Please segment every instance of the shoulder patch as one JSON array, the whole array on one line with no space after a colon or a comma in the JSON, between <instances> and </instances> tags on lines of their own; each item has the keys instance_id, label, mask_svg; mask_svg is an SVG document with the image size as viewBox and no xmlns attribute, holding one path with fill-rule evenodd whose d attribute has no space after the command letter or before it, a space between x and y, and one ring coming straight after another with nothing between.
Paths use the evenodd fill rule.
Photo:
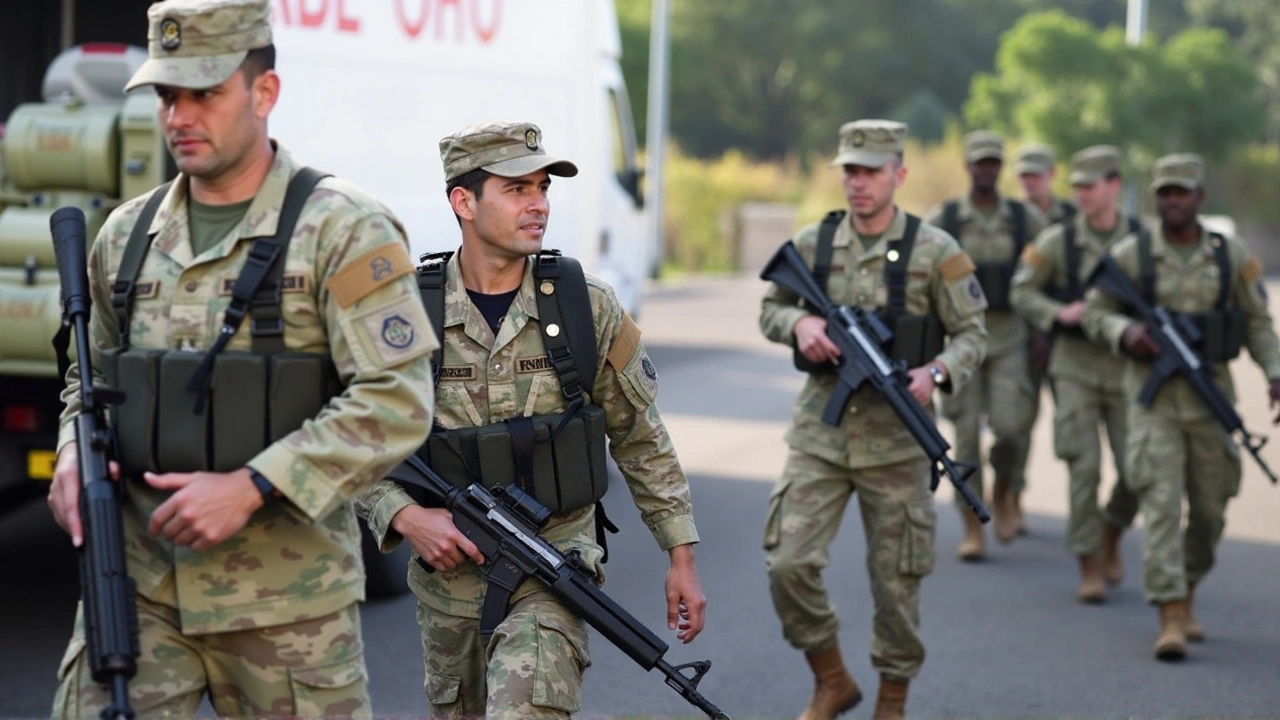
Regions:
<instances>
[{"instance_id":1,"label":"shoulder patch","mask_svg":"<svg viewBox=\"0 0 1280 720\"><path fill-rule=\"evenodd\" d=\"M388 243L365 253L350 261L339 271L326 280L325 287L338 301L341 307L346 308L388 283L402 276L414 272L414 266L405 248L397 243Z\"/></svg>"},{"instance_id":2,"label":"shoulder patch","mask_svg":"<svg viewBox=\"0 0 1280 720\"><path fill-rule=\"evenodd\" d=\"M1021 260L1028 265L1037 269L1042 268L1045 262L1045 257L1039 251L1035 245L1027 245L1022 253Z\"/></svg>"},{"instance_id":3,"label":"shoulder patch","mask_svg":"<svg viewBox=\"0 0 1280 720\"><path fill-rule=\"evenodd\" d=\"M341 321L349 339L349 346L359 368L365 372L380 371L431 352L438 346L434 332L416 293L402 295L382 305Z\"/></svg>"},{"instance_id":4,"label":"shoulder patch","mask_svg":"<svg viewBox=\"0 0 1280 720\"><path fill-rule=\"evenodd\" d=\"M950 283L966 275L973 273L976 268L970 256L965 252L962 251L951 256L944 260L939 264L938 269L945 283Z\"/></svg>"},{"instance_id":5,"label":"shoulder patch","mask_svg":"<svg viewBox=\"0 0 1280 720\"><path fill-rule=\"evenodd\" d=\"M1253 283L1262 276L1264 269L1259 259L1255 256L1251 255L1247 261L1242 266L1240 270L1240 276L1242 281L1247 284Z\"/></svg>"},{"instance_id":6,"label":"shoulder patch","mask_svg":"<svg viewBox=\"0 0 1280 720\"><path fill-rule=\"evenodd\" d=\"M624 312L621 328L607 356L607 361L616 371L621 372L627 365L634 355L640 343L641 331L629 314Z\"/></svg>"}]
</instances>

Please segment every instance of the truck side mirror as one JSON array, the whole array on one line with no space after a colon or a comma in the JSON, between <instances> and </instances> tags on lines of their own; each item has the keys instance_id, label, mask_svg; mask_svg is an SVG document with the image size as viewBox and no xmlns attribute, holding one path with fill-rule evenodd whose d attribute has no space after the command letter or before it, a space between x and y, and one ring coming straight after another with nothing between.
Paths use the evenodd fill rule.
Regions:
<instances>
[{"instance_id":1,"label":"truck side mirror","mask_svg":"<svg viewBox=\"0 0 1280 720\"><path fill-rule=\"evenodd\" d=\"M638 210L644 208L644 196L641 185L641 181L645 174L644 170L639 168L631 167L619 174L619 181L632 199L635 205Z\"/></svg>"}]
</instances>

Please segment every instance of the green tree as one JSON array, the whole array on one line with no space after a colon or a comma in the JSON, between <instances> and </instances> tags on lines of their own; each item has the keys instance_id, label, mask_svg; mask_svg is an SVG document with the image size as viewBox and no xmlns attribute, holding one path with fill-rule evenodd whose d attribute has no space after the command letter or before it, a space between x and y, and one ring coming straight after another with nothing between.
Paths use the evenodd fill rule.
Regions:
<instances>
[{"instance_id":1,"label":"green tree","mask_svg":"<svg viewBox=\"0 0 1280 720\"><path fill-rule=\"evenodd\" d=\"M1262 100L1266 116L1265 139L1272 143L1280 143L1280 41L1280 11L1275 0L1186 0L1186 8L1189 15L1196 23L1223 28L1237 43L1237 47L1257 73L1262 89Z\"/></svg>"}]
</instances>

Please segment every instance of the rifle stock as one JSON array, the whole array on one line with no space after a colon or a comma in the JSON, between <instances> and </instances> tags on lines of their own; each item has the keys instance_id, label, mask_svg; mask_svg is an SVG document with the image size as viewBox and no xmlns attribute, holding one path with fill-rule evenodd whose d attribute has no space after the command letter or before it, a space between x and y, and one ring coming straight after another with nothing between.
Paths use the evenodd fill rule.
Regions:
<instances>
[{"instance_id":1,"label":"rifle stock","mask_svg":"<svg viewBox=\"0 0 1280 720\"><path fill-rule=\"evenodd\" d=\"M104 720L135 717L128 698L128 682L136 673L136 660L139 650L135 584L127 573L119 484L109 478L111 434L105 418L107 406L124 401L121 392L94 384L88 326L91 305L86 268L86 222L81 210L69 207L56 210L49 222L60 277L64 323L73 326L80 385L80 411L74 423L80 478L79 509L85 540L78 553L82 592L86 647L93 681L109 686L111 700L99 715Z\"/></svg>"},{"instance_id":2,"label":"rifle stock","mask_svg":"<svg viewBox=\"0 0 1280 720\"><path fill-rule=\"evenodd\" d=\"M820 288L792 241L786 241L767 264L759 277L793 291L826 319L826 334L841 352L837 367L838 383L824 409L822 418L825 423L835 426L840 424L852 394L869 382L889 405L931 461L931 490L935 490L943 474L983 523L991 517L980 500L967 485L967 478L977 470L974 466L953 461L947 454L950 447L928 414L909 392L909 378L904 364L891 362L881 347L892 339L892 334L875 315L860 308L836 305Z\"/></svg>"},{"instance_id":3,"label":"rifle stock","mask_svg":"<svg viewBox=\"0 0 1280 720\"><path fill-rule=\"evenodd\" d=\"M669 646L598 587L575 549L566 555L539 537L538 530L548 515L546 508L514 485L489 490L476 483L462 490L443 479L418 456L411 456L386 479L422 490L449 510L458 529L475 544L486 560L476 568L488 579L481 621L481 633L492 633L505 615L512 592L529 576L538 580L568 609L599 632L646 671L656 669L664 675L666 684L713 720L729 720L729 716L701 694L697 686L712 665L709 659L673 666L663 658Z\"/></svg>"}]
</instances>

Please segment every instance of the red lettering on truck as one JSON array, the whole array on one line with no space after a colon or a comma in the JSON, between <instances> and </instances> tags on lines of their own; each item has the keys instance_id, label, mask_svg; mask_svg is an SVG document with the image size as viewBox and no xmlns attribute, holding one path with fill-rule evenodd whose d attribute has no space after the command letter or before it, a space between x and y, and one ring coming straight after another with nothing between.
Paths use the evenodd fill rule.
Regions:
<instances>
[{"instance_id":1,"label":"red lettering on truck","mask_svg":"<svg viewBox=\"0 0 1280 720\"><path fill-rule=\"evenodd\" d=\"M296 23L299 27L310 28L324 27L333 17L333 24L340 33L356 34L360 32L361 24L360 18L348 13L344 0L277 0L274 4L274 13L279 22L286 26L292 26Z\"/></svg>"},{"instance_id":2,"label":"red lettering on truck","mask_svg":"<svg viewBox=\"0 0 1280 720\"><path fill-rule=\"evenodd\" d=\"M500 28L502 13L502 0L395 0L396 19L402 30L409 38L416 39L432 24L435 29L435 41L446 41L446 33L452 30L452 41L460 43L466 41L470 35L486 45L494 38Z\"/></svg>"}]
</instances>

